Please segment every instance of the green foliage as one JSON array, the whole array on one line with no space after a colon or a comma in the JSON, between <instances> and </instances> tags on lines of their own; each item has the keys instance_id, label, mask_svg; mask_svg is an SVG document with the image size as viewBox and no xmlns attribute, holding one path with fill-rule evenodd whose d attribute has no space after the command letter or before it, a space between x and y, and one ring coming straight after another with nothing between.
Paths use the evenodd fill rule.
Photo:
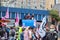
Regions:
<instances>
[{"instance_id":1,"label":"green foliage","mask_svg":"<svg viewBox=\"0 0 60 40\"><path fill-rule=\"evenodd\" d=\"M58 20L56 21L60 21L60 17L58 17L54 19Z\"/></svg>"},{"instance_id":2,"label":"green foliage","mask_svg":"<svg viewBox=\"0 0 60 40\"><path fill-rule=\"evenodd\" d=\"M56 21L60 21L60 18L57 10L50 10L50 15L51 17L56 19Z\"/></svg>"},{"instance_id":3,"label":"green foliage","mask_svg":"<svg viewBox=\"0 0 60 40\"><path fill-rule=\"evenodd\" d=\"M59 16L57 11L55 10L50 10L50 15L54 18Z\"/></svg>"}]
</instances>

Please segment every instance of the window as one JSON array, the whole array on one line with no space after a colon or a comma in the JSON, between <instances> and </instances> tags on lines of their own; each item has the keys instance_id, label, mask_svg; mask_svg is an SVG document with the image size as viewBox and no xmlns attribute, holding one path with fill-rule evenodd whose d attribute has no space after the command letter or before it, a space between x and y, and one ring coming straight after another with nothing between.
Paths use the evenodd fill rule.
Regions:
<instances>
[{"instance_id":1,"label":"window","mask_svg":"<svg viewBox=\"0 0 60 40\"><path fill-rule=\"evenodd\" d=\"M29 9L32 7L28 6L26 7Z\"/></svg>"},{"instance_id":2,"label":"window","mask_svg":"<svg viewBox=\"0 0 60 40\"><path fill-rule=\"evenodd\" d=\"M15 13L15 17L16 19L16 15L17 13ZM20 14L18 14L18 15L19 15Z\"/></svg>"},{"instance_id":3,"label":"window","mask_svg":"<svg viewBox=\"0 0 60 40\"><path fill-rule=\"evenodd\" d=\"M2 13L2 17L4 17L6 14L7 13L3 11Z\"/></svg>"},{"instance_id":4,"label":"window","mask_svg":"<svg viewBox=\"0 0 60 40\"><path fill-rule=\"evenodd\" d=\"M27 1L30 2L30 0Z\"/></svg>"},{"instance_id":5,"label":"window","mask_svg":"<svg viewBox=\"0 0 60 40\"><path fill-rule=\"evenodd\" d=\"M42 0L45 1L47 0Z\"/></svg>"},{"instance_id":6,"label":"window","mask_svg":"<svg viewBox=\"0 0 60 40\"><path fill-rule=\"evenodd\" d=\"M45 6L45 2L43 2L44 7Z\"/></svg>"},{"instance_id":7,"label":"window","mask_svg":"<svg viewBox=\"0 0 60 40\"><path fill-rule=\"evenodd\" d=\"M51 7L52 9L52 4Z\"/></svg>"},{"instance_id":8,"label":"window","mask_svg":"<svg viewBox=\"0 0 60 40\"><path fill-rule=\"evenodd\" d=\"M23 8L23 6L20 7Z\"/></svg>"},{"instance_id":9,"label":"window","mask_svg":"<svg viewBox=\"0 0 60 40\"><path fill-rule=\"evenodd\" d=\"M11 13L11 18L13 18L14 20L15 16L15 13L13 13L15 12Z\"/></svg>"},{"instance_id":10,"label":"window","mask_svg":"<svg viewBox=\"0 0 60 40\"><path fill-rule=\"evenodd\" d=\"M42 7L42 9L45 9L45 7Z\"/></svg>"},{"instance_id":11,"label":"window","mask_svg":"<svg viewBox=\"0 0 60 40\"><path fill-rule=\"evenodd\" d=\"M21 19L24 19L24 13L21 13Z\"/></svg>"},{"instance_id":12,"label":"window","mask_svg":"<svg viewBox=\"0 0 60 40\"><path fill-rule=\"evenodd\" d=\"M41 15L41 21L43 19L43 15Z\"/></svg>"},{"instance_id":13,"label":"window","mask_svg":"<svg viewBox=\"0 0 60 40\"><path fill-rule=\"evenodd\" d=\"M23 1L20 3L23 4Z\"/></svg>"},{"instance_id":14,"label":"window","mask_svg":"<svg viewBox=\"0 0 60 40\"><path fill-rule=\"evenodd\" d=\"M16 5L16 4L17 3L13 4Z\"/></svg>"},{"instance_id":15,"label":"window","mask_svg":"<svg viewBox=\"0 0 60 40\"><path fill-rule=\"evenodd\" d=\"M42 5L39 6L42 7Z\"/></svg>"},{"instance_id":16,"label":"window","mask_svg":"<svg viewBox=\"0 0 60 40\"><path fill-rule=\"evenodd\" d=\"M43 17L45 16L44 14Z\"/></svg>"},{"instance_id":17,"label":"window","mask_svg":"<svg viewBox=\"0 0 60 40\"><path fill-rule=\"evenodd\" d=\"M47 0L40 0L40 2L45 2Z\"/></svg>"},{"instance_id":18,"label":"window","mask_svg":"<svg viewBox=\"0 0 60 40\"><path fill-rule=\"evenodd\" d=\"M37 8L36 5L35 8Z\"/></svg>"},{"instance_id":19,"label":"window","mask_svg":"<svg viewBox=\"0 0 60 40\"><path fill-rule=\"evenodd\" d=\"M21 19L21 13L19 13L19 19Z\"/></svg>"},{"instance_id":20,"label":"window","mask_svg":"<svg viewBox=\"0 0 60 40\"><path fill-rule=\"evenodd\" d=\"M41 20L45 17L44 13L42 16L41 14Z\"/></svg>"},{"instance_id":21,"label":"window","mask_svg":"<svg viewBox=\"0 0 60 40\"><path fill-rule=\"evenodd\" d=\"M16 17L16 13L14 12L11 13L10 11L9 16L9 17L15 19Z\"/></svg>"},{"instance_id":22,"label":"window","mask_svg":"<svg viewBox=\"0 0 60 40\"><path fill-rule=\"evenodd\" d=\"M13 3L17 0L12 0L10 1L9 2L9 3Z\"/></svg>"},{"instance_id":23,"label":"window","mask_svg":"<svg viewBox=\"0 0 60 40\"><path fill-rule=\"evenodd\" d=\"M34 14L34 17L37 21L37 14Z\"/></svg>"},{"instance_id":24,"label":"window","mask_svg":"<svg viewBox=\"0 0 60 40\"><path fill-rule=\"evenodd\" d=\"M36 4L36 1L38 0L33 0L33 3Z\"/></svg>"},{"instance_id":25,"label":"window","mask_svg":"<svg viewBox=\"0 0 60 40\"><path fill-rule=\"evenodd\" d=\"M29 6L31 2L28 2Z\"/></svg>"},{"instance_id":26,"label":"window","mask_svg":"<svg viewBox=\"0 0 60 40\"><path fill-rule=\"evenodd\" d=\"M4 2L10 1L8 0L4 0Z\"/></svg>"},{"instance_id":27,"label":"window","mask_svg":"<svg viewBox=\"0 0 60 40\"><path fill-rule=\"evenodd\" d=\"M38 20L41 20L41 15L39 13L38 18Z\"/></svg>"},{"instance_id":28,"label":"window","mask_svg":"<svg viewBox=\"0 0 60 40\"><path fill-rule=\"evenodd\" d=\"M41 10L42 9L45 9L45 6L44 5L40 5Z\"/></svg>"}]
</instances>

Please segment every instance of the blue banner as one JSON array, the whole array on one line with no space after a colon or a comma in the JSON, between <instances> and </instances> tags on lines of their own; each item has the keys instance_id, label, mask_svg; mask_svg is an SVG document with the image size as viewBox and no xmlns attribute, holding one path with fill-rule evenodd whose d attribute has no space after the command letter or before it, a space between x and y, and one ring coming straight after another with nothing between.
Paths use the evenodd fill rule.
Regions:
<instances>
[{"instance_id":1,"label":"blue banner","mask_svg":"<svg viewBox=\"0 0 60 40\"><path fill-rule=\"evenodd\" d=\"M34 20L22 20L22 25L25 26L34 26Z\"/></svg>"}]
</instances>

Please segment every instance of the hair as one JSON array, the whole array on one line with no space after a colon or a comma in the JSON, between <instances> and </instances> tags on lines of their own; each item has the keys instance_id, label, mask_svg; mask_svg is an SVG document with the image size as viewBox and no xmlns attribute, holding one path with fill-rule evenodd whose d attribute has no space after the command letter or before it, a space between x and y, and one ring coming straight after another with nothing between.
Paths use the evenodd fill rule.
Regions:
<instances>
[{"instance_id":1,"label":"hair","mask_svg":"<svg viewBox=\"0 0 60 40\"><path fill-rule=\"evenodd\" d=\"M13 27L10 28L13 29Z\"/></svg>"},{"instance_id":2,"label":"hair","mask_svg":"<svg viewBox=\"0 0 60 40\"><path fill-rule=\"evenodd\" d=\"M34 29L31 27L29 27L29 29Z\"/></svg>"},{"instance_id":3,"label":"hair","mask_svg":"<svg viewBox=\"0 0 60 40\"><path fill-rule=\"evenodd\" d=\"M26 28L22 28L22 31L26 30L24 29Z\"/></svg>"}]
</instances>

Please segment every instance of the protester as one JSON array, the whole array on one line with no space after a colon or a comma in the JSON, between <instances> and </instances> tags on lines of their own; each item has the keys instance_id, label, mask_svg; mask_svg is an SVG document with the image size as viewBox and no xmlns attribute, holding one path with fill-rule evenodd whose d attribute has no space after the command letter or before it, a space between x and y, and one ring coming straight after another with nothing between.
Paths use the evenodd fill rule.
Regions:
<instances>
[{"instance_id":1,"label":"protester","mask_svg":"<svg viewBox=\"0 0 60 40\"><path fill-rule=\"evenodd\" d=\"M50 27L50 31L49 32L49 28L46 32L45 40L57 40L58 37L57 32L55 26L56 25L51 25Z\"/></svg>"},{"instance_id":2,"label":"protester","mask_svg":"<svg viewBox=\"0 0 60 40\"><path fill-rule=\"evenodd\" d=\"M14 36L15 38L15 30L12 26L11 29L9 33L10 33L10 37L9 40L15 40Z\"/></svg>"},{"instance_id":3,"label":"protester","mask_svg":"<svg viewBox=\"0 0 60 40\"><path fill-rule=\"evenodd\" d=\"M29 27L27 27L24 32L24 40L31 40L29 39L29 35L28 31Z\"/></svg>"},{"instance_id":4,"label":"protester","mask_svg":"<svg viewBox=\"0 0 60 40\"><path fill-rule=\"evenodd\" d=\"M25 16L25 19L31 19L31 15L29 14Z\"/></svg>"},{"instance_id":5,"label":"protester","mask_svg":"<svg viewBox=\"0 0 60 40\"><path fill-rule=\"evenodd\" d=\"M22 33L20 35L20 39L23 40L24 40L24 32L25 28L22 28Z\"/></svg>"},{"instance_id":6,"label":"protester","mask_svg":"<svg viewBox=\"0 0 60 40\"><path fill-rule=\"evenodd\" d=\"M44 40L48 40L49 28L47 24L45 26L46 35L41 39Z\"/></svg>"},{"instance_id":7,"label":"protester","mask_svg":"<svg viewBox=\"0 0 60 40\"><path fill-rule=\"evenodd\" d=\"M0 23L0 40L57 40L58 37L57 34L58 33L56 29L56 26L55 25L52 25L50 26L50 30L47 25L44 25L44 28L42 26L45 23L43 22L43 24L41 25L41 27L40 26L41 23L39 24L39 26L36 27L33 27L33 26L25 26L25 28L24 27L16 27L16 28L15 27L6 27L6 25L1 25L1 23ZM39 32L40 28L42 28L42 30L46 32L46 35L44 37L41 37L43 34L41 35L39 34L40 33L40 31ZM27 15L27 19L34 19L34 15L32 15L32 18L31 17L30 14ZM45 26L47 26L45 27ZM44 29L45 28L45 29Z\"/></svg>"},{"instance_id":8,"label":"protester","mask_svg":"<svg viewBox=\"0 0 60 40\"><path fill-rule=\"evenodd\" d=\"M32 14L31 19L34 20L34 14Z\"/></svg>"},{"instance_id":9,"label":"protester","mask_svg":"<svg viewBox=\"0 0 60 40\"><path fill-rule=\"evenodd\" d=\"M9 27L6 27L7 39L9 39L9 35L10 29Z\"/></svg>"}]
</instances>

